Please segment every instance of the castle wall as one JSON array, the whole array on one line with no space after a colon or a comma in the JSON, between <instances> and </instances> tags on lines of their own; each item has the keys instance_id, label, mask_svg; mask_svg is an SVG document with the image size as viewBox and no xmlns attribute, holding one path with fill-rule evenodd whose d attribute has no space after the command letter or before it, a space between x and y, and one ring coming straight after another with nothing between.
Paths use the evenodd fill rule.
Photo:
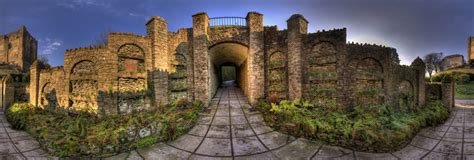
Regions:
<instances>
[{"instance_id":1,"label":"castle wall","mask_svg":"<svg viewBox=\"0 0 474 160\"><path fill-rule=\"evenodd\" d=\"M266 27L264 32L265 34L265 67L265 77L267 77L265 80L265 97L273 99L277 98L280 99L286 99L289 97L288 92L288 59L287 30L279 31L275 25L271 27Z\"/></svg>"},{"instance_id":2,"label":"castle wall","mask_svg":"<svg viewBox=\"0 0 474 160\"><path fill-rule=\"evenodd\" d=\"M346 62L346 29L335 29L337 30L326 31L308 34L305 38L303 62L303 98L314 101L316 103L323 105L345 106L348 104L346 96L347 90L344 84L345 80Z\"/></svg>"},{"instance_id":3,"label":"castle wall","mask_svg":"<svg viewBox=\"0 0 474 160\"><path fill-rule=\"evenodd\" d=\"M154 17L146 24L147 36L141 36L130 33L109 33L108 44L104 46L72 49L66 51L64 67L59 67L46 70L34 63L30 72L31 78L29 87L30 103L45 107L51 106L70 110L91 109L97 112L108 114L127 114L134 110L147 110L161 106L177 99L200 100L207 104L217 90L220 78L219 65L226 63L236 63L237 75L237 82L251 104L255 104L260 97L272 100L299 99L308 100L318 105L349 109L358 105L376 105L387 104L401 110L410 110L425 103L425 98L433 90L439 91L437 98L450 105L452 96L449 86L436 89L429 87L425 90L424 63L419 57L409 66L400 65L397 53L394 48L375 45L346 43L346 28L307 33L307 22L302 15L294 15L287 21L289 30L278 30L276 26L263 28L263 15L251 11L245 19L247 26L209 26L209 18L206 13L200 13L193 16L193 28L180 29L176 32L167 31L167 23L162 17Z\"/></svg>"},{"instance_id":4,"label":"castle wall","mask_svg":"<svg viewBox=\"0 0 474 160\"><path fill-rule=\"evenodd\" d=\"M170 100L174 100L184 98L192 101L193 89L193 64L192 45L190 41L192 40L192 33L190 29L179 29L177 33L169 32L168 35L168 47L169 51L168 51L171 61L169 81L170 86L169 91Z\"/></svg>"}]
</instances>

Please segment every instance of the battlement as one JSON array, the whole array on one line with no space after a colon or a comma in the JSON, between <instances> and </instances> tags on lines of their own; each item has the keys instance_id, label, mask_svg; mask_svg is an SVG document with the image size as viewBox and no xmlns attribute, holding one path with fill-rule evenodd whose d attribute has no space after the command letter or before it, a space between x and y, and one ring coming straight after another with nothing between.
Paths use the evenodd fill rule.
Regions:
<instances>
[{"instance_id":1,"label":"battlement","mask_svg":"<svg viewBox=\"0 0 474 160\"><path fill-rule=\"evenodd\" d=\"M340 31L346 32L347 29L344 27L342 28L335 28L328 30L327 31L323 29L324 30L318 30L315 32L316 34L321 33L337 32L342 32Z\"/></svg>"},{"instance_id":2,"label":"battlement","mask_svg":"<svg viewBox=\"0 0 474 160\"><path fill-rule=\"evenodd\" d=\"M89 46L76 48L66 49L66 55L69 52L75 52L86 51L97 50L101 50L107 48L104 46L96 46L93 45Z\"/></svg>"},{"instance_id":3,"label":"battlement","mask_svg":"<svg viewBox=\"0 0 474 160\"><path fill-rule=\"evenodd\" d=\"M131 32L110 32L109 35L115 35L128 36L132 36L137 37L144 38L147 36L139 35L135 34Z\"/></svg>"},{"instance_id":4,"label":"battlement","mask_svg":"<svg viewBox=\"0 0 474 160\"><path fill-rule=\"evenodd\" d=\"M348 47L360 47L371 48L375 48L386 49L395 50L395 48L390 47L378 44L363 43L355 42L349 42L347 43Z\"/></svg>"}]
</instances>

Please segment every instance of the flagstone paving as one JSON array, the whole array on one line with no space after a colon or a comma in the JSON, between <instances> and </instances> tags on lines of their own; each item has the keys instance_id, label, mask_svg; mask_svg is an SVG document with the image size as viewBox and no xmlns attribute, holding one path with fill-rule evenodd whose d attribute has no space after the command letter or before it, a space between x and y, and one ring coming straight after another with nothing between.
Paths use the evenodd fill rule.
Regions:
<instances>
[{"instance_id":1,"label":"flagstone paving","mask_svg":"<svg viewBox=\"0 0 474 160\"><path fill-rule=\"evenodd\" d=\"M53 157L50 157L45 151L41 149L38 142L29 136L26 132L20 131L15 130L11 128L9 123L7 122L3 111L0 111L0 160L7 159L7 160L12 159L53 159Z\"/></svg>"},{"instance_id":2,"label":"flagstone paving","mask_svg":"<svg viewBox=\"0 0 474 160\"><path fill-rule=\"evenodd\" d=\"M474 159L474 108L454 108L449 119L443 124L436 127L425 128L415 136L411 143L400 150L392 153L372 153L360 152L335 146L331 146L301 138L297 138L274 131L264 123L262 115L250 107L246 98L238 88L230 86L219 89L216 94L206 112L202 113L197 125L190 131L173 142L159 143L152 146L120 154L106 159ZM51 159L27 133L11 129L5 118L4 114L0 111L0 159Z\"/></svg>"},{"instance_id":3,"label":"flagstone paving","mask_svg":"<svg viewBox=\"0 0 474 160\"><path fill-rule=\"evenodd\" d=\"M197 125L188 133L175 141L167 143L160 143L144 149L138 149L129 153L123 153L109 159L388 159L474 159L474 109L466 108L454 108L449 119L443 125L424 129L415 137L411 143L399 151L391 153L371 153L361 152L311 141L303 138L297 138L274 131L264 123L262 115L251 108L242 92L236 87L225 87L218 90L209 107L207 113L201 115Z\"/></svg>"}]
</instances>

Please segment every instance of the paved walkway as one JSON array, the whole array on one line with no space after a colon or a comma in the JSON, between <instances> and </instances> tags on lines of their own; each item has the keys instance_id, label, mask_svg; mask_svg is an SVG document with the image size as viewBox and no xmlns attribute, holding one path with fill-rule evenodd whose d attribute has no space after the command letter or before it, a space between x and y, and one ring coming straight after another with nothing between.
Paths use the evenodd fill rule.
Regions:
<instances>
[{"instance_id":1,"label":"paved walkway","mask_svg":"<svg viewBox=\"0 0 474 160\"><path fill-rule=\"evenodd\" d=\"M30 137L26 132L14 130L10 127L10 124L6 121L5 116L3 111L0 111L0 160L7 159L7 160L14 159L52 159L45 151L40 148L39 143L35 140Z\"/></svg>"},{"instance_id":2,"label":"paved walkway","mask_svg":"<svg viewBox=\"0 0 474 160\"><path fill-rule=\"evenodd\" d=\"M155 145L110 157L107 159L474 159L474 108L455 108L446 122L440 126L424 129L414 138L412 142L399 151L391 153L371 153L359 152L335 146L331 146L316 142L309 141L303 138L296 138L274 131L270 127L266 126L260 113L251 109L246 98L237 87L226 87L218 90L216 95L206 112L202 113L197 125L191 131L172 142L155 144ZM51 159L27 133L11 129L5 119L4 113L0 111L0 159Z\"/></svg>"},{"instance_id":3,"label":"paved walkway","mask_svg":"<svg viewBox=\"0 0 474 160\"><path fill-rule=\"evenodd\" d=\"M335 146L331 146L320 143L309 141L303 138L296 138L274 131L270 127L266 126L260 113L251 109L245 97L237 87L228 87L219 89L207 112L201 116L197 126L192 129L189 133L170 143L160 143L144 149L140 149L127 153L123 153L110 159L474 159L474 109L464 108L455 108L450 117L444 124L437 127L423 129L413 140L409 145L399 151L391 153L371 153L359 152Z\"/></svg>"}]
</instances>

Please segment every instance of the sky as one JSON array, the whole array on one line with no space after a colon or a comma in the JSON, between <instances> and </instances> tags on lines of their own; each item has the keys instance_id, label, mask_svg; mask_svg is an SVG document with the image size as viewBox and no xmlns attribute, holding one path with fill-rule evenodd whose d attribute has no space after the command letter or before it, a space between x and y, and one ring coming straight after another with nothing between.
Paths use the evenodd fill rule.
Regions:
<instances>
[{"instance_id":1,"label":"sky","mask_svg":"<svg viewBox=\"0 0 474 160\"><path fill-rule=\"evenodd\" d=\"M207 12L210 17L233 16L245 17L248 11L256 11L264 15L264 25L277 25L279 29L285 29L287 19L293 14L302 14L309 22L308 31L313 32L338 28L347 28L347 40L353 42L379 44L396 48L402 64L409 64L418 56L422 57L430 52L442 52L446 55L455 54L461 54L466 57L468 36L474 36L474 0L311 0L236 0L232 1L222 0L171 0L167 1L149 0L8 0L0 0L0 34L5 34L17 30L21 25L25 25L30 33L38 40L38 54L47 56L52 66L64 65L64 53L66 49L91 45L103 33L108 31L121 32L131 32L144 36L146 32L145 24L150 16L160 16L168 21L168 30L176 31L180 28L192 28L192 15L199 12Z\"/></svg>"}]
</instances>

